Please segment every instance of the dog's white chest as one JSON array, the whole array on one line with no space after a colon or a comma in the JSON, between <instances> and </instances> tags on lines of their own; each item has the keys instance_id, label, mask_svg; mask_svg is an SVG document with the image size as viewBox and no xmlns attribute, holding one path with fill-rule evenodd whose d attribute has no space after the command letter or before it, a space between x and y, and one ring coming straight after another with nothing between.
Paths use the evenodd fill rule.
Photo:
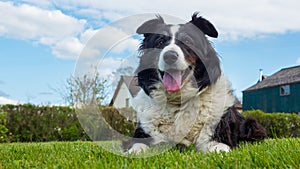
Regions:
<instances>
[{"instance_id":1,"label":"dog's white chest","mask_svg":"<svg viewBox=\"0 0 300 169\"><path fill-rule=\"evenodd\" d=\"M194 91L187 89L182 94L183 101L180 105L174 106L167 97L162 90L159 90L150 97L148 96L142 91L137 95L134 101L135 109L137 111L140 124L144 131L154 138L154 144L161 142L168 142L179 143L189 145L196 142L198 138L205 139L209 139L214 131L214 130L225 110L233 104L234 98L231 94L226 80L222 76L217 83L204 90L193 97L188 98ZM176 100L172 103L176 103L177 99Z\"/></svg>"}]
</instances>

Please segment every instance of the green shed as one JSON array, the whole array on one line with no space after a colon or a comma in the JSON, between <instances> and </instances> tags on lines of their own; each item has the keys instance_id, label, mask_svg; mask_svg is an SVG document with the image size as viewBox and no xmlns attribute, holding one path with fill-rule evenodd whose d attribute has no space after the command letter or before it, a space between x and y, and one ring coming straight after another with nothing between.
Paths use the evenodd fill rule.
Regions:
<instances>
[{"instance_id":1,"label":"green shed","mask_svg":"<svg viewBox=\"0 0 300 169\"><path fill-rule=\"evenodd\" d=\"M294 67L284 68L270 76L266 77L261 80L256 84L243 91L243 110L248 110L259 109L265 112L273 112L300 113L300 66L296 66Z\"/></svg>"}]
</instances>

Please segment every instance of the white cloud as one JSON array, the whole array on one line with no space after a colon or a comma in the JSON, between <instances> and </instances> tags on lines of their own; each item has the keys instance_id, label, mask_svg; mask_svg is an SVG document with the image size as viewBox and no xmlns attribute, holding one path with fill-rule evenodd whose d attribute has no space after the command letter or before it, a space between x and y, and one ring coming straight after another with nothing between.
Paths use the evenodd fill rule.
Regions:
<instances>
[{"instance_id":1,"label":"white cloud","mask_svg":"<svg viewBox=\"0 0 300 169\"><path fill-rule=\"evenodd\" d=\"M34 5L41 7L46 8L52 5L52 3L48 0L22 0L22 2L23 2Z\"/></svg>"},{"instance_id":2,"label":"white cloud","mask_svg":"<svg viewBox=\"0 0 300 169\"><path fill-rule=\"evenodd\" d=\"M0 96L0 105L9 104L18 104L18 101L9 99L4 97Z\"/></svg>"},{"instance_id":3,"label":"white cloud","mask_svg":"<svg viewBox=\"0 0 300 169\"><path fill-rule=\"evenodd\" d=\"M105 58L101 60L98 66L98 70L99 74L103 77L106 77L113 74L111 73L116 70L118 68L119 68L122 62L122 60L121 59L111 58Z\"/></svg>"},{"instance_id":4,"label":"white cloud","mask_svg":"<svg viewBox=\"0 0 300 169\"><path fill-rule=\"evenodd\" d=\"M110 26L108 26L101 29L96 33L91 42L92 43L91 45L96 47L98 48L111 49L111 52L117 53L121 53L123 51L127 49L128 50L133 51L137 49L139 42L138 40L132 38L131 35L118 28Z\"/></svg>"},{"instance_id":5,"label":"white cloud","mask_svg":"<svg viewBox=\"0 0 300 169\"><path fill-rule=\"evenodd\" d=\"M169 1L152 0L150 4L149 1L132 0L130 1L108 0L94 1L83 1L75 0L62 3L68 6L75 6L78 8L82 8L89 9L89 11L102 11L101 14L96 14L111 21L115 21L117 19L134 14L145 13L162 13L171 15L188 20L193 12L198 11L207 18L213 22L218 29L221 35L221 38L230 39L228 40L244 37L255 37L261 34L278 33L284 33L288 31L300 31L300 17L295 17L300 15L299 7L300 5L300 1L296 0L280 0L268 1L254 0L250 1L232 0L219 1L215 0L205 1L192 1L194 0L177 1L171 5Z\"/></svg>"},{"instance_id":6,"label":"white cloud","mask_svg":"<svg viewBox=\"0 0 300 169\"><path fill-rule=\"evenodd\" d=\"M79 77L83 75L92 74L92 76L95 72L95 68L97 68L97 71L101 77L105 79L115 75L114 74L118 68L122 68L131 67L135 70L135 69L138 65L139 61L138 56L133 54L133 55L126 57L128 58L120 57L109 57L107 56L103 58L90 58L79 60L77 62L75 70L75 76L79 76Z\"/></svg>"},{"instance_id":7,"label":"white cloud","mask_svg":"<svg viewBox=\"0 0 300 169\"><path fill-rule=\"evenodd\" d=\"M0 24L2 27L0 33L12 37L37 40L41 38L54 38L57 40L68 36L72 36L76 35L82 31L86 22L85 20L79 20L73 17L64 14L58 10L46 10L33 6L25 4L15 5L10 2L0 2L0 15L4 17L0 20Z\"/></svg>"},{"instance_id":8,"label":"white cloud","mask_svg":"<svg viewBox=\"0 0 300 169\"><path fill-rule=\"evenodd\" d=\"M299 57L296 62L298 64L300 64L300 57Z\"/></svg>"},{"instance_id":9,"label":"white cloud","mask_svg":"<svg viewBox=\"0 0 300 169\"><path fill-rule=\"evenodd\" d=\"M78 38L70 37L71 38L67 38L59 42L52 47L52 53L59 58L68 59L77 59L80 55L81 59L92 58L100 54L100 52L99 50L94 48L90 48L89 46L85 46L85 44L81 42ZM85 54L80 54L83 52Z\"/></svg>"},{"instance_id":10,"label":"white cloud","mask_svg":"<svg viewBox=\"0 0 300 169\"><path fill-rule=\"evenodd\" d=\"M70 37L65 39L61 41L60 41L56 44L53 47L52 54L60 58L71 59L73 59L79 56L77 55L80 53L84 46L78 39L73 37Z\"/></svg>"},{"instance_id":11,"label":"white cloud","mask_svg":"<svg viewBox=\"0 0 300 169\"><path fill-rule=\"evenodd\" d=\"M108 49L117 42L119 43L120 37L125 38L126 33L114 28L109 28L101 30L102 34L97 42L97 46L93 47L87 46L89 47L83 48L90 38L94 36L99 30L94 30L93 28L85 29L86 20L81 20L65 14L60 11L43 9L29 4L33 4L40 3L33 0L27 1L28 4L15 4L11 2L0 2L0 15L6 18L0 20L0 35L21 39L31 40L38 43L50 46L53 55L59 58L68 59L77 59L83 49L84 49L84 56L82 54L81 57L86 57L90 58L100 54L99 48L106 48ZM126 44L118 44L113 48L112 52L120 53L125 50L131 49L136 49L138 41L130 37L126 40ZM45 6L49 5L46 1L41 4L36 4L39 6Z\"/></svg>"},{"instance_id":12,"label":"white cloud","mask_svg":"<svg viewBox=\"0 0 300 169\"><path fill-rule=\"evenodd\" d=\"M250 1L231 0L221 1L212 0L210 1L191 1L193 0L179 1L171 4L167 1L152 0L150 4L148 1L133 0L129 1L109 0L94 1L92 0L83 1L79 0L63 1L33 0L24 0L18 3L0 1L0 16L5 16L0 21L0 35L21 39L31 40L38 43L50 46L53 54L57 57L67 59L76 59L90 38L97 34L99 29L93 28L92 23L96 27L102 26L106 22L112 22L130 15L145 13L158 13L172 15L179 18L188 21L193 12L198 11L202 15L213 23L219 31L220 35L220 40L233 40L245 37L257 37L272 33L284 33L290 31L300 31L300 23L299 12L300 1L296 0L283 1L285 0L267 1L256 0ZM95 38L98 46L87 47L84 53L88 53L86 57L92 57L103 53L97 49L102 48L107 49L113 47L110 52L121 53L126 50L130 51L137 50L138 40L132 38L128 32L112 26L107 26L99 31L103 33L99 39ZM136 29L137 25L128 24L123 27L134 27L131 29ZM73 15L67 15L59 10L55 10L56 7ZM74 16L83 16L86 20L77 18ZM145 20L141 20L140 24Z\"/></svg>"},{"instance_id":13,"label":"white cloud","mask_svg":"<svg viewBox=\"0 0 300 169\"><path fill-rule=\"evenodd\" d=\"M90 29L85 30L81 35L80 40L81 42L86 44L88 41L89 40L99 31L97 30L95 30L90 28Z\"/></svg>"},{"instance_id":14,"label":"white cloud","mask_svg":"<svg viewBox=\"0 0 300 169\"><path fill-rule=\"evenodd\" d=\"M82 45L81 49L83 49L81 53L80 54L80 58L78 59L83 59L87 58L89 59L94 57L97 56L96 59L99 58L101 53L103 56L108 55L114 55L116 54L121 55L126 51L130 53L132 53L136 51L138 47L139 43L139 41L138 40L133 38L131 34L126 32L121 29L111 26L107 26L103 28L98 30L96 30L90 29L81 34L80 40L84 45L85 43L84 49ZM93 63L97 62L96 61L95 58L94 58ZM90 62L92 61L87 61Z\"/></svg>"},{"instance_id":15,"label":"white cloud","mask_svg":"<svg viewBox=\"0 0 300 169\"><path fill-rule=\"evenodd\" d=\"M79 41L77 37L83 32L86 22L85 20L81 20L64 14L60 11L56 10L47 10L36 7L31 5L25 4L16 5L11 2L0 2L0 16L4 16L0 21L0 35L5 36L21 39L31 40L42 44L49 45L53 49L52 53L56 56L60 58L76 58L79 54L82 48L83 48L83 44Z\"/></svg>"}]
</instances>

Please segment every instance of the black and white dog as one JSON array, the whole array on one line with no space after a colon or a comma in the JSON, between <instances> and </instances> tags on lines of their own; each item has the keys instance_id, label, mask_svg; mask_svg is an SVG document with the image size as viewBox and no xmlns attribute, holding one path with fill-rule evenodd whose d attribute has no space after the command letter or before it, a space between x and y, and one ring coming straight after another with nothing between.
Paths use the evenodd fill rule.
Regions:
<instances>
[{"instance_id":1,"label":"black and white dog","mask_svg":"<svg viewBox=\"0 0 300 169\"><path fill-rule=\"evenodd\" d=\"M232 93L231 84L222 73L220 66L220 62L217 54L206 37L205 35L216 38L218 33L214 26L207 20L195 13L190 22L184 24L174 25L166 24L162 17L158 16L154 19L145 22L137 29L137 33L144 36L139 49L141 55L140 60L140 64L137 70L138 84L142 89L134 99L133 104L134 108L137 112L139 121L135 132L132 139L123 142L123 148L129 152L139 153L146 150L149 146L166 143L175 144L179 144L187 146L195 144L198 151L208 152L213 151L228 151L232 148L238 145L240 141L252 141L264 139L266 136L264 128L259 125L254 119L250 118L245 119L233 106L236 98Z\"/></svg>"}]
</instances>

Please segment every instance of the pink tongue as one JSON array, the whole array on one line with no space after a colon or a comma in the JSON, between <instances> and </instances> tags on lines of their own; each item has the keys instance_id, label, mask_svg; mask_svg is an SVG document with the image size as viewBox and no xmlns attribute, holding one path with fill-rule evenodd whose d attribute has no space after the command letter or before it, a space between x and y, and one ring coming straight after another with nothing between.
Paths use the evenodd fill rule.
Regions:
<instances>
[{"instance_id":1,"label":"pink tongue","mask_svg":"<svg viewBox=\"0 0 300 169\"><path fill-rule=\"evenodd\" d=\"M171 72L165 72L163 78L163 83L165 87L168 92L175 92L179 90L180 90L181 82L182 78L181 73L180 71L173 71Z\"/></svg>"}]
</instances>

